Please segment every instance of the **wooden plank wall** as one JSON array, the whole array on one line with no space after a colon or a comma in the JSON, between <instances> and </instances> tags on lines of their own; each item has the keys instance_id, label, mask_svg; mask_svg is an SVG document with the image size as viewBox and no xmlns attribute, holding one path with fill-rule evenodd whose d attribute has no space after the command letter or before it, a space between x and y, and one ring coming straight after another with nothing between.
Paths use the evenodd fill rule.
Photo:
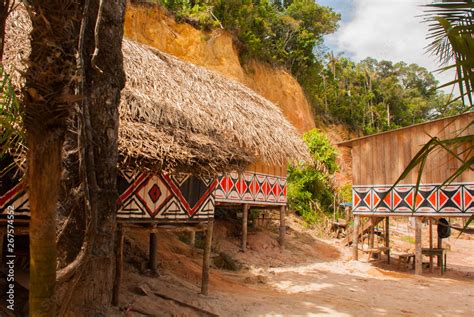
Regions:
<instances>
[{"instance_id":1,"label":"wooden plank wall","mask_svg":"<svg viewBox=\"0 0 474 317\"><path fill-rule=\"evenodd\" d=\"M246 170L247 171L264 174L273 175L282 177L286 177L287 175L287 167L285 166L274 165L261 162L257 162L249 166Z\"/></svg>"},{"instance_id":2,"label":"wooden plank wall","mask_svg":"<svg viewBox=\"0 0 474 317\"><path fill-rule=\"evenodd\" d=\"M474 119L474 111L454 118L449 118L377 135L359 140L355 140L352 146L353 174L353 185L380 185L393 184L398 178L416 153L430 140L430 136L436 136L441 140L460 135L474 135L474 124L465 129ZM460 162L444 150L437 150L435 154L431 154L425 165L422 181L424 184L435 183L441 183L451 175L460 166ZM455 180L455 182L474 182L474 174L473 170L468 170ZM474 154L466 151L469 144L452 148L465 159ZM417 177L417 169L409 174L402 184L415 184Z\"/></svg>"}]
</instances>

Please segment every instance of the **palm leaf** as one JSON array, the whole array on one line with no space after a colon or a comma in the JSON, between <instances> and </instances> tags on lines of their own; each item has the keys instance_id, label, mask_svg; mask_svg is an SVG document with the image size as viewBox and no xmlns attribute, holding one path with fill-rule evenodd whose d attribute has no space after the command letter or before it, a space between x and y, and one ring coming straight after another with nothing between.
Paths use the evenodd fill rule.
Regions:
<instances>
[{"instance_id":1,"label":"palm leaf","mask_svg":"<svg viewBox=\"0 0 474 317\"><path fill-rule=\"evenodd\" d=\"M461 99L465 105L474 109L473 90L474 92L474 38L472 35L474 32L474 5L473 1L459 1L455 2L450 2L434 3L426 6L425 14L423 16L424 20L429 26L427 38L432 42L426 47L427 52L437 57L441 65L450 65L439 70L445 71L450 68L456 68L456 79L439 87L440 88L455 84L457 85L459 90Z\"/></svg>"}]
</instances>

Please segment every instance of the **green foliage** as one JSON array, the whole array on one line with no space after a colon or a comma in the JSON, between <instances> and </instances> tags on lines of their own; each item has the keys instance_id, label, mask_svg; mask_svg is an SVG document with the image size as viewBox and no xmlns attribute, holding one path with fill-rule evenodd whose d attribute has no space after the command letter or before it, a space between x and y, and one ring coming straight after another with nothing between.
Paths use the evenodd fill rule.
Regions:
<instances>
[{"instance_id":1,"label":"green foliage","mask_svg":"<svg viewBox=\"0 0 474 317\"><path fill-rule=\"evenodd\" d=\"M0 65L0 162L4 157L4 156L18 150L22 143L23 136L20 104L17 98L12 84L8 75L4 70L2 65ZM9 171L14 166L11 164L0 169L0 176Z\"/></svg>"},{"instance_id":2,"label":"green foliage","mask_svg":"<svg viewBox=\"0 0 474 317\"><path fill-rule=\"evenodd\" d=\"M294 74L302 86L316 114L326 121L342 123L354 130L369 134L397 128L449 115L453 115L462 112L462 100L450 104L448 95L435 91L438 84L433 75L424 68L414 64L409 65L403 62L378 61L372 58L356 63L347 58L330 54L323 54L323 36L334 32L340 19L340 15L312 0L161 0L161 3L179 18L206 30L221 27L233 33L242 61L251 58L284 67ZM450 26L443 22L441 30L448 32L451 36L440 35L442 43L456 42L456 47L465 47L462 52L472 48L470 34L460 30L458 23ZM461 73L471 81L465 81L464 88L472 87L472 67ZM457 60L467 65L474 55L464 53Z\"/></svg>"},{"instance_id":3,"label":"green foliage","mask_svg":"<svg viewBox=\"0 0 474 317\"><path fill-rule=\"evenodd\" d=\"M343 202L351 202L352 200L352 185L350 183L343 185L339 190L340 198L342 201Z\"/></svg>"},{"instance_id":4,"label":"green foliage","mask_svg":"<svg viewBox=\"0 0 474 317\"><path fill-rule=\"evenodd\" d=\"M220 26L234 33L242 59L255 58L272 64L284 66L289 69L295 74L300 74L316 62L316 57L312 49L322 42L322 37L335 31L340 16L327 7L321 6L312 0L276 1L256 0L162 0L162 4L175 14L177 18L195 22L200 27L206 29Z\"/></svg>"},{"instance_id":5,"label":"green foliage","mask_svg":"<svg viewBox=\"0 0 474 317\"><path fill-rule=\"evenodd\" d=\"M313 72L307 72L301 81L317 113L324 118L346 124L350 128L369 134L402 127L432 119L460 113L463 107L460 101L451 104L447 102L448 96L435 90L438 84L433 75L424 68L414 64L407 65L403 62L393 63L389 61L378 61L372 58L368 58L358 63L343 57L339 57L329 54L324 64L319 65Z\"/></svg>"},{"instance_id":6,"label":"green foliage","mask_svg":"<svg viewBox=\"0 0 474 317\"><path fill-rule=\"evenodd\" d=\"M315 165L309 165L289 166L288 171L288 198L289 206L299 214L309 224L313 224L317 222L317 211L329 212L333 202L334 196L334 189L331 183L331 178L338 169L336 162L337 153L335 148L331 145L329 140L325 134L316 129L314 129L304 134L304 139L315 162Z\"/></svg>"},{"instance_id":7,"label":"green foliage","mask_svg":"<svg viewBox=\"0 0 474 317\"><path fill-rule=\"evenodd\" d=\"M202 1L180 0L162 0L161 3L163 5L176 15L176 19L179 21L183 20L204 29L211 29L219 26L220 24L218 20L213 16L212 11L212 1Z\"/></svg>"}]
</instances>

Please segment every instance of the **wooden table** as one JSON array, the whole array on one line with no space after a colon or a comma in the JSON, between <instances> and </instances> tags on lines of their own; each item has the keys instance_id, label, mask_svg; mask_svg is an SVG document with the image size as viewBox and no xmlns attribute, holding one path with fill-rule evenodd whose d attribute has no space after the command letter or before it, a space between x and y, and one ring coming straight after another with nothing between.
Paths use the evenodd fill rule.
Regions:
<instances>
[{"instance_id":1,"label":"wooden table","mask_svg":"<svg viewBox=\"0 0 474 317\"><path fill-rule=\"evenodd\" d=\"M441 275L446 271L447 251L445 248L422 248L422 255L426 255L426 256L430 257L430 259L436 256L439 259L438 266L441 266ZM430 261L431 264L434 261Z\"/></svg>"}]
</instances>

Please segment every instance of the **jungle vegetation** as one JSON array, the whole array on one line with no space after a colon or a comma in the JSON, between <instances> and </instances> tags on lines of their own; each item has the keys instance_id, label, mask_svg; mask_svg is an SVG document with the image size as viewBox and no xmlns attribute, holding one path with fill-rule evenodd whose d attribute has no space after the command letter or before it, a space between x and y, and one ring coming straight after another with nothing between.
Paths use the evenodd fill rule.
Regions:
<instances>
[{"instance_id":1,"label":"jungle vegetation","mask_svg":"<svg viewBox=\"0 0 474 317\"><path fill-rule=\"evenodd\" d=\"M427 69L415 64L407 64L403 62L379 61L369 57L361 62L355 62L344 56L336 56L324 46L324 36L336 31L341 17L330 8L320 5L313 0L155 0L173 13L178 21L184 21L204 30L222 28L231 32L237 45L242 62L252 58L277 66L286 68L296 77L304 89L318 120L330 123L341 123L360 133L369 134L388 130L459 113L464 109L461 101L451 102L448 95L436 89L439 84L433 75Z\"/></svg>"},{"instance_id":2,"label":"jungle vegetation","mask_svg":"<svg viewBox=\"0 0 474 317\"><path fill-rule=\"evenodd\" d=\"M335 190L335 185L333 181L333 176L340 169L336 163L337 155L337 151L330 141L326 134L317 129L314 129L305 133L303 138L308 147L310 154L314 161L314 164L310 164L290 165L288 169L288 199L289 207L297 212L307 224L313 224L321 220L317 212L327 212L333 209Z\"/></svg>"}]
</instances>

